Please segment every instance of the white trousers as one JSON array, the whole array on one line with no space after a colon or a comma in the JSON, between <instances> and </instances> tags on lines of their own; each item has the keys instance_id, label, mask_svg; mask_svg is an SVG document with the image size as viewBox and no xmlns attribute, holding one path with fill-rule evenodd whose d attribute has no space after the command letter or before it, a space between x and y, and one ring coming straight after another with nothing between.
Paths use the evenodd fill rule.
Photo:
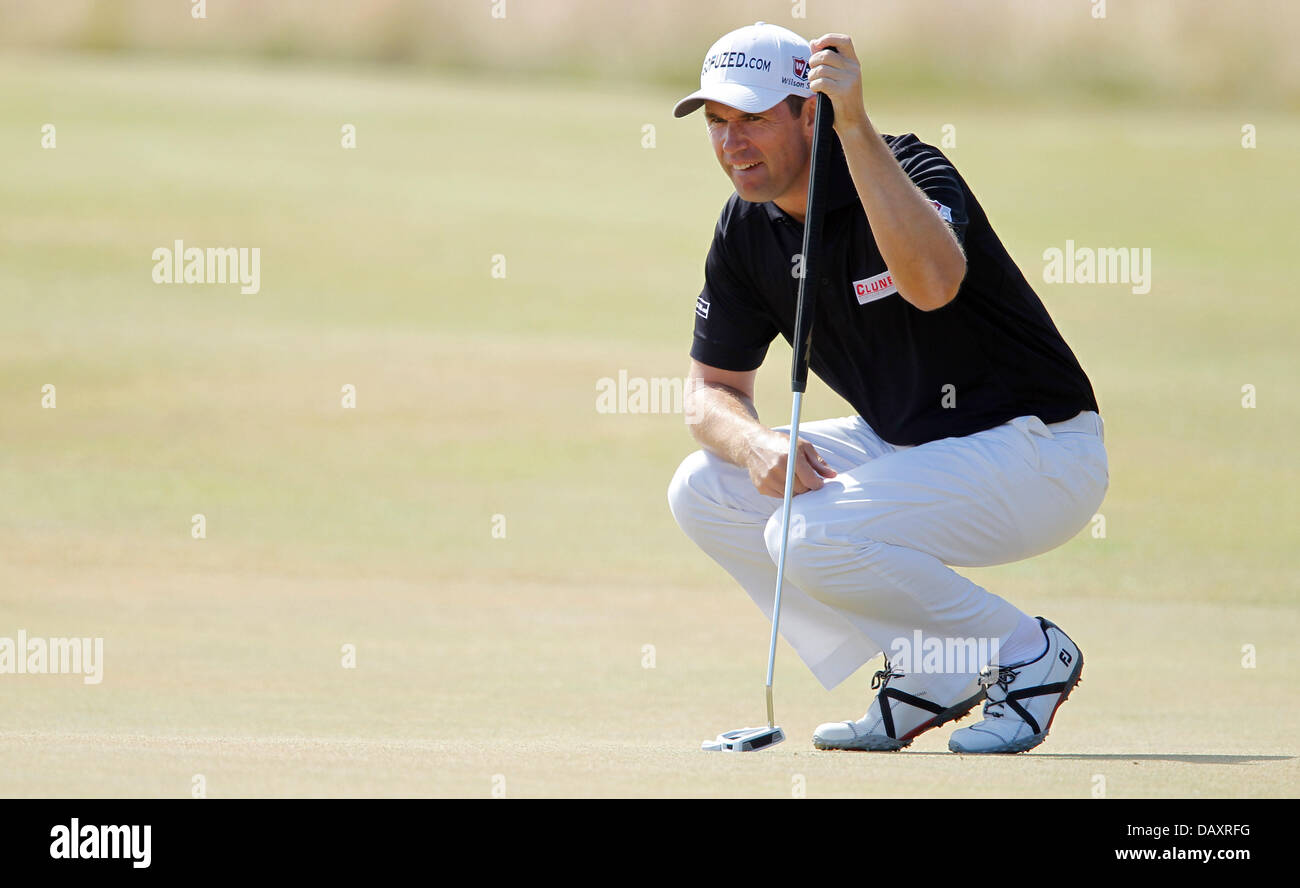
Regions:
<instances>
[{"instance_id":1,"label":"white trousers","mask_svg":"<svg viewBox=\"0 0 1300 888\"><path fill-rule=\"evenodd\" d=\"M1067 541L1091 521L1110 483L1101 416L1087 410L1066 421L1047 425L1034 416L1024 416L983 432L910 446L890 446L859 416L800 423L800 438L812 443L838 475L819 488L793 497L780 625L782 635L826 689L833 688L882 651L889 652L897 639L913 637L1007 639L1016 628L1022 612L947 566L983 566L1013 562L1041 554ZM667 490L672 515L688 536L737 580L766 616L771 616L781 525L781 499L758 494L745 470L701 449L683 460ZM953 675L942 683L956 687L969 679Z\"/></svg>"}]
</instances>

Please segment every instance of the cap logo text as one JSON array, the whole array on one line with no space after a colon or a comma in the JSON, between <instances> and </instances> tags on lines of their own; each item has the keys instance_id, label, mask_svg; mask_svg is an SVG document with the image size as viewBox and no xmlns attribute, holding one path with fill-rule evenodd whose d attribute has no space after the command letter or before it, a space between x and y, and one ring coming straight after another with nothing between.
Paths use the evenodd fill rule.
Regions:
<instances>
[{"instance_id":1,"label":"cap logo text","mask_svg":"<svg viewBox=\"0 0 1300 888\"><path fill-rule=\"evenodd\" d=\"M701 73L702 77L714 69L725 68L747 68L760 71L771 72L771 60L748 56L743 52L735 51L730 52L718 53L706 57Z\"/></svg>"}]
</instances>

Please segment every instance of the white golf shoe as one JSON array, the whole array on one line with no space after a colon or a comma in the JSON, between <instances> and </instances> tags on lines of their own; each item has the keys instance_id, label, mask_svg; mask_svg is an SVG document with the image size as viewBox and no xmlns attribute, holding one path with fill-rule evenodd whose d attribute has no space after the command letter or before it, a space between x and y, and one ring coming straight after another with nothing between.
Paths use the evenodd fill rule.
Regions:
<instances>
[{"instance_id":1,"label":"white golf shoe","mask_svg":"<svg viewBox=\"0 0 1300 888\"><path fill-rule=\"evenodd\" d=\"M984 695L984 688L975 676L957 693L937 701L925 683L935 684L935 676L909 675L895 669L886 661L885 668L875 673L870 687L881 690L866 714L856 722L839 722L822 724L815 731L813 741L816 748L826 750L894 751L906 747L918 736L926 731L965 716Z\"/></svg>"},{"instance_id":2,"label":"white golf shoe","mask_svg":"<svg viewBox=\"0 0 1300 888\"><path fill-rule=\"evenodd\" d=\"M954 732L949 741L949 749L954 752L972 754L1022 752L1035 747L1045 740L1057 710L1080 680L1083 663L1081 652L1066 634L1048 620L1038 617L1047 641L1047 650L1036 659L1006 666L989 666L981 673L980 683L987 690L982 722Z\"/></svg>"}]
</instances>

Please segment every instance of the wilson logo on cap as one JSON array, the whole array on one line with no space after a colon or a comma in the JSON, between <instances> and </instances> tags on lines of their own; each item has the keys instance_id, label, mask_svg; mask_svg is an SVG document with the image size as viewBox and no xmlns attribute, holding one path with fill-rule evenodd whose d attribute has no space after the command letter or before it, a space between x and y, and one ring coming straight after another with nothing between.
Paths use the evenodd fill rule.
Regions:
<instances>
[{"instance_id":1,"label":"wilson logo on cap","mask_svg":"<svg viewBox=\"0 0 1300 888\"><path fill-rule=\"evenodd\" d=\"M795 57L792 59L793 65L793 71L796 78L803 80L807 80L807 67L808 63L806 59Z\"/></svg>"}]
</instances>

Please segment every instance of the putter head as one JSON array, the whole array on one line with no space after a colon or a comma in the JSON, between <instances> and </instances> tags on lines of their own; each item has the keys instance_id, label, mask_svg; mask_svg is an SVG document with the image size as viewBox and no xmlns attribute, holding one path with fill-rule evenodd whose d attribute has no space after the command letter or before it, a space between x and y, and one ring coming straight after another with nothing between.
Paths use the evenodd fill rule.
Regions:
<instances>
[{"instance_id":1,"label":"putter head","mask_svg":"<svg viewBox=\"0 0 1300 888\"><path fill-rule=\"evenodd\" d=\"M720 734L713 740L703 741L701 747L703 751L747 752L759 750L783 741L786 736L779 726L771 727L765 726L758 728L748 728L730 731Z\"/></svg>"}]
</instances>

